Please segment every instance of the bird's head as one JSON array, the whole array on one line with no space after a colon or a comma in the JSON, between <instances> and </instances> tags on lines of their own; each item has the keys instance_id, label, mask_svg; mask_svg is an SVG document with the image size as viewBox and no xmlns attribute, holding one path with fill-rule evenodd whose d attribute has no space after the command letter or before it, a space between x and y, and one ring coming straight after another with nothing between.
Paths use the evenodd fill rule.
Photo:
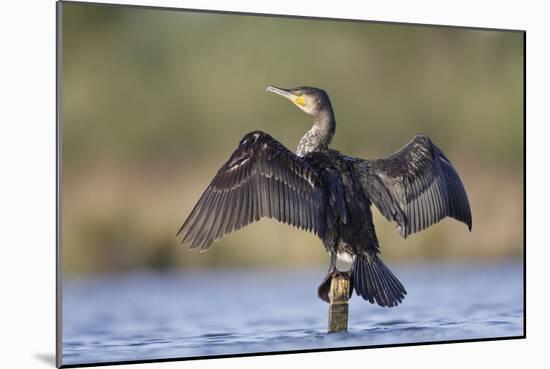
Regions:
<instances>
[{"instance_id":1,"label":"bird's head","mask_svg":"<svg viewBox=\"0 0 550 369\"><path fill-rule=\"evenodd\" d=\"M285 89L273 86L268 86L265 92L272 92L284 97L289 100L295 105L309 115L313 116L317 116L324 112L330 111L332 113L330 101L327 94L324 90L317 88L304 86L289 89Z\"/></svg>"}]
</instances>

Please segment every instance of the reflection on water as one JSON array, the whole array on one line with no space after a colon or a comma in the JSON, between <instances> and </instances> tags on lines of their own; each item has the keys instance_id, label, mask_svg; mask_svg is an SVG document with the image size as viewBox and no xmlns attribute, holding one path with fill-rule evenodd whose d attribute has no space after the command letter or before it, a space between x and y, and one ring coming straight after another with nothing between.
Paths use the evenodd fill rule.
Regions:
<instances>
[{"instance_id":1,"label":"reflection on water","mask_svg":"<svg viewBox=\"0 0 550 369\"><path fill-rule=\"evenodd\" d=\"M390 309L368 304L354 295L350 304L349 332L326 335L328 306L316 297L317 285L325 274L325 270L301 270L192 271L167 274L137 274L65 282L63 290L63 364L152 359L335 347L361 346L429 341L516 336L523 335L523 269L520 263L499 264L391 266L409 292L402 305Z\"/></svg>"}]
</instances>

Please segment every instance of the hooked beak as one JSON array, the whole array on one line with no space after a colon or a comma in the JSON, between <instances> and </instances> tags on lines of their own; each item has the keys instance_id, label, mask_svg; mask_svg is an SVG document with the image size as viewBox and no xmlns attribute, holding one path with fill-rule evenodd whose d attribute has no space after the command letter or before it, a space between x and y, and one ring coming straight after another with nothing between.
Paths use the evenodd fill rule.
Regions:
<instances>
[{"instance_id":1,"label":"hooked beak","mask_svg":"<svg viewBox=\"0 0 550 369\"><path fill-rule=\"evenodd\" d=\"M284 97L292 102L303 110L304 108L305 102L306 104L305 97L302 95L298 95L294 93L289 90L280 88L273 86L269 86L266 88L266 92L272 92L276 94Z\"/></svg>"},{"instance_id":2,"label":"hooked beak","mask_svg":"<svg viewBox=\"0 0 550 369\"><path fill-rule=\"evenodd\" d=\"M296 97L293 93L288 90L280 88L273 86L269 86L266 88L266 92L271 92L284 97L294 102L294 101Z\"/></svg>"}]
</instances>

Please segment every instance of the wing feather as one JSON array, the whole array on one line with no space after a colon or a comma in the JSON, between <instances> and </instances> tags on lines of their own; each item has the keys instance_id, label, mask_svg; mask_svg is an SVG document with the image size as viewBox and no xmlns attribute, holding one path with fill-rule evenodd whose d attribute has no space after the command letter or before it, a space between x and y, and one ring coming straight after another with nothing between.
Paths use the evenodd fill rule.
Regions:
<instances>
[{"instance_id":1,"label":"wing feather","mask_svg":"<svg viewBox=\"0 0 550 369\"><path fill-rule=\"evenodd\" d=\"M325 190L322 179L306 158L298 157L270 136L262 132L252 132L244 137L231 157L219 170L178 232L178 236L182 236L182 243L190 243L192 248L208 248L212 242L224 236L264 217L272 218L293 226L312 232L322 238L324 233Z\"/></svg>"},{"instance_id":2,"label":"wing feather","mask_svg":"<svg viewBox=\"0 0 550 369\"><path fill-rule=\"evenodd\" d=\"M395 222L400 233L405 238L409 235L420 231L438 222L448 216L465 223L471 231L472 223L471 210L466 192L459 176L452 164L438 147L434 145L428 137L423 135L418 135L400 150L387 158L375 160L365 160L354 158L348 158L354 167L364 190L374 204L388 220Z\"/></svg>"}]
</instances>

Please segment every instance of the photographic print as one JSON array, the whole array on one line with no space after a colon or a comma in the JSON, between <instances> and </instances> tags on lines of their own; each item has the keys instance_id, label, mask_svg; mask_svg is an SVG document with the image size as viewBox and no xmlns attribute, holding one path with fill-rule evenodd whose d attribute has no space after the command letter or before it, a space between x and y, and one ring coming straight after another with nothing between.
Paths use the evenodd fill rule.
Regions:
<instances>
[{"instance_id":1,"label":"photographic print","mask_svg":"<svg viewBox=\"0 0 550 369\"><path fill-rule=\"evenodd\" d=\"M524 73L525 31L235 13L72 2L58 2L58 367L314 351L524 337Z\"/></svg>"}]
</instances>

